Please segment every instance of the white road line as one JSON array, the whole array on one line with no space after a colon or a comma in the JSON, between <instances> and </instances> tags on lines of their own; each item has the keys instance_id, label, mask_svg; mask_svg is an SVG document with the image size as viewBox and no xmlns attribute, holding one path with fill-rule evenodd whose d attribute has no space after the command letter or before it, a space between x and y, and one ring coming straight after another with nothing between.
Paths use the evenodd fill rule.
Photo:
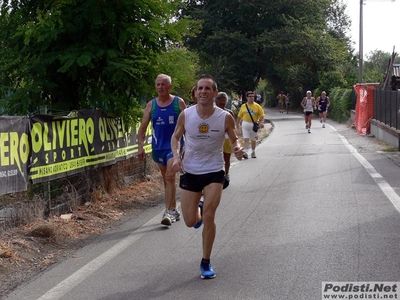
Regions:
<instances>
[{"instance_id":1,"label":"white road line","mask_svg":"<svg viewBox=\"0 0 400 300\"><path fill-rule=\"evenodd\" d=\"M346 147L361 164L375 181L382 191L387 197L391 202L397 210L400 213L400 197L393 189L374 168L361 154L357 152L357 150L351 145L349 143L345 137L338 133L336 129L333 126L329 125L334 131L336 131L342 142Z\"/></svg>"},{"instance_id":2,"label":"white road line","mask_svg":"<svg viewBox=\"0 0 400 300\"><path fill-rule=\"evenodd\" d=\"M37 300L53 300L62 298L63 296L88 277L112 259L118 255L138 240L145 235L148 229L144 229L148 226L157 223L160 219L160 215L158 214L141 227L133 232L128 236L99 256L91 261L87 264L58 284L39 298Z\"/></svg>"}]
</instances>

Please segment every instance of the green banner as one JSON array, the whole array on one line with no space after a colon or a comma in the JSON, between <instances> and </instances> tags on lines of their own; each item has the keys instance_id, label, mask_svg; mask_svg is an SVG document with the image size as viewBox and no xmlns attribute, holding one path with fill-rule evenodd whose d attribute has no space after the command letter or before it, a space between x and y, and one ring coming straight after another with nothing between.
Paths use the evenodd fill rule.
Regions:
<instances>
[{"instance_id":1,"label":"green banner","mask_svg":"<svg viewBox=\"0 0 400 300\"><path fill-rule=\"evenodd\" d=\"M128 132L124 131L124 127L121 119L107 116L102 112L97 110L82 110L78 112L76 117L71 118L55 116L42 115L38 115L31 118L31 159L32 163L30 171L30 177L33 183L42 182L64 177L92 168L110 165L115 163L120 160L124 160L136 155L138 150L137 139L137 133L139 125L135 128L131 128ZM151 130L150 125L146 133L145 146L146 153L151 152Z\"/></svg>"}]
</instances>

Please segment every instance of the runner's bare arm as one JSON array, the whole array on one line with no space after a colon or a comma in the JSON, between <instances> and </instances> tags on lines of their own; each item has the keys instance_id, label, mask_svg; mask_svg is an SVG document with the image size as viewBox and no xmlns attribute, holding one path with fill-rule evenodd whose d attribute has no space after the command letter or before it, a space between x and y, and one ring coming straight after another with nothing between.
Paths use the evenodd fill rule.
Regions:
<instances>
[{"instance_id":1,"label":"runner's bare arm","mask_svg":"<svg viewBox=\"0 0 400 300\"><path fill-rule=\"evenodd\" d=\"M181 159L181 155L180 151L181 147L181 142L180 142L182 137L185 132L185 115L186 114L182 113L178 116L177 124L171 138L171 148L173 155L173 160L172 169L174 172L178 172L183 173L184 171L183 164Z\"/></svg>"},{"instance_id":2,"label":"runner's bare arm","mask_svg":"<svg viewBox=\"0 0 400 300\"><path fill-rule=\"evenodd\" d=\"M150 122L150 117L151 119L150 113L152 105L152 101L149 101L146 106L144 112L141 124L138 131L138 138L137 136L138 144L138 157L142 159L143 159L145 154L143 148L144 141L147 128Z\"/></svg>"},{"instance_id":3,"label":"runner's bare arm","mask_svg":"<svg viewBox=\"0 0 400 300\"><path fill-rule=\"evenodd\" d=\"M225 120L225 128L229 138L231 142L232 148L234 152L235 157L240 161L243 157L243 149L239 143L235 128L235 122L233 117L229 114L227 114Z\"/></svg>"},{"instance_id":4,"label":"runner's bare arm","mask_svg":"<svg viewBox=\"0 0 400 300\"><path fill-rule=\"evenodd\" d=\"M305 101L306 97L304 97L301 103L301 105L303 108L304 110L305 106Z\"/></svg>"},{"instance_id":5,"label":"runner's bare arm","mask_svg":"<svg viewBox=\"0 0 400 300\"><path fill-rule=\"evenodd\" d=\"M260 128L264 128L264 125L265 115L260 115L260 117L258 121L258 122L260 126Z\"/></svg>"},{"instance_id":6,"label":"runner's bare arm","mask_svg":"<svg viewBox=\"0 0 400 300\"><path fill-rule=\"evenodd\" d=\"M179 98L179 106L181 111L183 111L186 107L187 109L187 107L184 100L181 98Z\"/></svg>"}]
</instances>

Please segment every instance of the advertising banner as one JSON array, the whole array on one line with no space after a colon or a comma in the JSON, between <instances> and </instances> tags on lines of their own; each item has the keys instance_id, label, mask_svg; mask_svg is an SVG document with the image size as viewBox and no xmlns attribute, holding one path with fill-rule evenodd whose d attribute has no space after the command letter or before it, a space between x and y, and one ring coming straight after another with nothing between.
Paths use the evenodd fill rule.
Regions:
<instances>
[{"instance_id":1,"label":"advertising banner","mask_svg":"<svg viewBox=\"0 0 400 300\"><path fill-rule=\"evenodd\" d=\"M355 84L354 87L357 93L356 112L354 122L356 129L358 134L365 135L370 133L370 121L373 117L374 113L374 89L377 84Z\"/></svg>"},{"instance_id":2,"label":"advertising banner","mask_svg":"<svg viewBox=\"0 0 400 300\"><path fill-rule=\"evenodd\" d=\"M127 159L138 154L137 135L140 124L125 131L122 119L108 116L98 110L81 110L65 116L37 115L31 117L11 116L0 116L0 195L27 190L28 182L36 183L49 181L78 173L90 169L114 164L118 161ZM145 153L151 153L151 144L152 132L150 124L147 129L144 144Z\"/></svg>"},{"instance_id":3,"label":"advertising banner","mask_svg":"<svg viewBox=\"0 0 400 300\"><path fill-rule=\"evenodd\" d=\"M30 149L29 132L29 117L24 117L0 116L0 195L15 192L24 191L27 189L28 179L29 178L28 171Z\"/></svg>"},{"instance_id":4,"label":"advertising banner","mask_svg":"<svg viewBox=\"0 0 400 300\"><path fill-rule=\"evenodd\" d=\"M64 177L78 173L91 168L105 166L113 164L120 160L124 160L137 154L137 135L138 127L132 128L127 132L124 129L123 121L119 118L111 117L106 116L102 111L96 110L81 110L76 113L74 117L66 117L43 115L37 115L31 118L31 157L32 165L30 171L30 177L33 183L42 182ZM145 142L145 152L151 152L151 131L149 128Z\"/></svg>"}]
</instances>

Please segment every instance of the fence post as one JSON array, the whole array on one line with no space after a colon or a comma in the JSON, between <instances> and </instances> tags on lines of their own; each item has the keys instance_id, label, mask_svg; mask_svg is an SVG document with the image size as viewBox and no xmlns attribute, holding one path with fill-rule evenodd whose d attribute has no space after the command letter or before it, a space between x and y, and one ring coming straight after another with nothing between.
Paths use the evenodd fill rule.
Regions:
<instances>
[{"instance_id":1,"label":"fence post","mask_svg":"<svg viewBox=\"0 0 400 300\"><path fill-rule=\"evenodd\" d=\"M52 215L51 214L51 190L50 181L48 181L44 183L44 198L47 199L48 203L48 216ZM46 115L48 114L47 105L45 105L44 110L44 114Z\"/></svg>"},{"instance_id":2,"label":"fence post","mask_svg":"<svg viewBox=\"0 0 400 300\"><path fill-rule=\"evenodd\" d=\"M400 99L399 94L400 96L400 91L398 90L396 90L396 129L400 129ZM399 147L398 149L400 149ZM399 142L400 144L400 141Z\"/></svg>"},{"instance_id":3,"label":"fence post","mask_svg":"<svg viewBox=\"0 0 400 300\"><path fill-rule=\"evenodd\" d=\"M51 191L50 182L48 181L43 183L43 192L44 198L47 202L48 200L47 207L48 211L47 215L45 212L45 217L46 217L50 216L51 208Z\"/></svg>"}]
</instances>

